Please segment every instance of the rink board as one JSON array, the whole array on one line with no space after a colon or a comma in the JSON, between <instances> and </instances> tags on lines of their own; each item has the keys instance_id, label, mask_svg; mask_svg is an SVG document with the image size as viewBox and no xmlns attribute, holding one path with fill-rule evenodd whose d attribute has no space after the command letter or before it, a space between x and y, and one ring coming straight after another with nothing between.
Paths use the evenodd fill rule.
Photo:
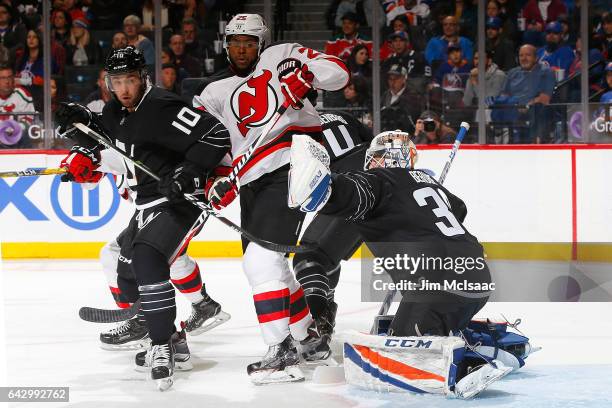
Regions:
<instances>
[{"instance_id":1,"label":"rink board","mask_svg":"<svg viewBox=\"0 0 612 408\"><path fill-rule=\"evenodd\" d=\"M608 179L612 169L612 145L567 145L485 146L464 145L458 154L448 175L445 185L465 201L469 211L465 223L468 229L487 245L487 251L496 258L520 259L527 253L538 259L550 259L561 256L568 259L609 260L611 251L607 243L612 242L612 186ZM109 175L97 188L88 191L75 184L61 183L58 175L4 179L0 179L0 238L3 258L95 258L102 245L119 234L133 213L133 205L119 198ZM190 246L190 253L197 257L236 257L241 255L239 235L212 218ZM19 170L30 168L56 167L65 153L32 151L17 153L0 150L0 171ZM448 155L449 146L422 146L417 166L439 173ZM239 207L237 201L222 212L238 224L239 220ZM540 246L528 243L547 243Z\"/></svg>"}]
</instances>

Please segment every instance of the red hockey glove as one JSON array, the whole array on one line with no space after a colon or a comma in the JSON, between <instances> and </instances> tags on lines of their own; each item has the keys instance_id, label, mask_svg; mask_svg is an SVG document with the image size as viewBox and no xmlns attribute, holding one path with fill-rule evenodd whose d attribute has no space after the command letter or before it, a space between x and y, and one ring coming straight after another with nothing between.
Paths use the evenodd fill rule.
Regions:
<instances>
[{"instance_id":1,"label":"red hockey glove","mask_svg":"<svg viewBox=\"0 0 612 408\"><path fill-rule=\"evenodd\" d=\"M66 174L62 175L61 180L64 181L73 181L79 183L97 183L104 175L104 173L96 171L100 163L99 153L84 147L78 146L73 146L68 155L60 162L60 168L63 168L67 170Z\"/></svg>"},{"instance_id":2,"label":"red hockey glove","mask_svg":"<svg viewBox=\"0 0 612 408\"><path fill-rule=\"evenodd\" d=\"M215 209L220 210L229 205L236 197L238 193L235 183L230 182L228 177L212 177L207 180L205 189L205 193L208 200Z\"/></svg>"},{"instance_id":3,"label":"red hockey glove","mask_svg":"<svg viewBox=\"0 0 612 408\"><path fill-rule=\"evenodd\" d=\"M300 68L296 68L292 71L285 74L280 77L281 89L286 99L292 108L296 109L300 109L304 106L302 101L313 88L312 83L314 76L305 65Z\"/></svg>"}]
</instances>

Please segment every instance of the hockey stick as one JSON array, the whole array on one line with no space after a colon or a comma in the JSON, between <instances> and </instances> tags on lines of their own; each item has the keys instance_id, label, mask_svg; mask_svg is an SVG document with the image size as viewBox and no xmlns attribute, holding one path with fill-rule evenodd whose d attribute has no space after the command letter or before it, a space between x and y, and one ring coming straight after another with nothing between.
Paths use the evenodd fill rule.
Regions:
<instances>
[{"instance_id":1,"label":"hockey stick","mask_svg":"<svg viewBox=\"0 0 612 408\"><path fill-rule=\"evenodd\" d=\"M470 125L466 122L462 122L454 143L451 149L451 151L440 176L438 182L443 184L453 161L456 154L462 142L470 127ZM396 292L395 290L389 290L386 295L380 308L377 316L383 316L387 314L391 306L392 301L395 296ZM374 331L376 327L376 320L371 329L371 334L376 334Z\"/></svg>"},{"instance_id":2,"label":"hockey stick","mask_svg":"<svg viewBox=\"0 0 612 408\"><path fill-rule=\"evenodd\" d=\"M255 237L250 233L226 218L218 214L214 209L191 194L184 194L184 196L189 202L208 214L213 216L224 224L240 234L250 241L255 243L269 250L282 253L302 253L311 251L315 248L310 245L287 245L275 243ZM118 154L125 160L131 163L158 182L161 178L141 162L132 158L104 137L87 126L80 123L75 123L74 126L79 130L98 142L105 147L112 150Z\"/></svg>"},{"instance_id":3,"label":"hockey stick","mask_svg":"<svg viewBox=\"0 0 612 408\"><path fill-rule=\"evenodd\" d=\"M266 138L271 130L276 124L282 115L287 109L289 105L288 101L285 101L277 110L271 119L262 130L261 134L242 157L240 161L234 166L232 171L228 177L229 181L234 184L235 184L239 190L239 183L238 174L244 167L254 154L255 150L262 146L265 138Z\"/></svg>"},{"instance_id":4,"label":"hockey stick","mask_svg":"<svg viewBox=\"0 0 612 408\"><path fill-rule=\"evenodd\" d=\"M0 178L19 177L39 176L44 175L52 175L65 174L66 170L62 168L47 168L45 169L30 169L18 171L14 171L0 172Z\"/></svg>"},{"instance_id":5,"label":"hockey stick","mask_svg":"<svg viewBox=\"0 0 612 408\"><path fill-rule=\"evenodd\" d=\"M132 318L138 313L140 306L140 300L138 300L128 308L122 309L100 309L89 307L81 307L79 310L79 316L82 320L95 323L114 323L124 321Z\"/></svg>"}]
</instances>

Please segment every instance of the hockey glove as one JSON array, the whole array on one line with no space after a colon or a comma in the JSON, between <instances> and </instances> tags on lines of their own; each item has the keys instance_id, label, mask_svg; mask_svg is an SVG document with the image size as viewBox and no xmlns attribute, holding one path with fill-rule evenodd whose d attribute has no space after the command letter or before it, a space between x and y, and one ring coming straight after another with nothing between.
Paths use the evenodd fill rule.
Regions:
<instances>
[{"instance_id":1,"label":"hockey glove","mask_svg":"<svg viewBox=\"0 0 612 408\"><path fill-rule=\"evenodd\" d=\"M71 148L70 153L60 162L60 168L66 169L67 173L61 176L61 182L73 181L79 183L96 183L103 177L104 173L96 171L99 166L100 160L100 156L98 151L75 145Z\"/></svg>"},{"instance_id":2,"label":"hockey glove","mask_svg":"<svg viewBox=\"0 0 612 408\"><path fill-rule=\"evenodd\" d=\"M184 194L188 194L201 193L204 185L205 175L202 169L190 162L184 162L175 168L174 171L161 178L158 185L158 191L165 196L172 202L180 201L184 199Z\"/></svg>"},{"instance_id":3,"label":"hockey glove","mask_svg":"<svg viewBox=\"0 0 612 408\"><path fill-rule=\"evenodd\" d=\"M230 182L228 177L217 177L215 178L209 178L206 185L205 192L207 199L215 209L220 210L229 205L236 197L238 193L235 183Z\"/></svg>"},{"instance_id":4,"label":"hockey glove","mask_svg":"<svg viewBox=\"0 0 612 408\"><path fill-rule=\"evenodd\" d=\"M301 109L303 106L303 99L306 98L308 93L313 90L312 82L314 79L314 75L308 70L307 66L293 68L291 71L286 69L279 72L279 78L281 89L285 98L293 109ZM290 60L286 63L288 64L293 61Z\"/></svg>"},{"instance_id":5,"label":"hockey glove","mask_svg":"<svg viewBox=\"0 0 612 408\"><path fill-rule=\"evenodd\" d=\"M330 160L329 156L323 146L306 135L294 135L290 155L291 164L289 176L289 186L288 205L291 209L299 207L302 212L312 212L320 210L327 202L331 194L331 173L329 168Z\"/></svg>"},{"instance_id":6,"label":"hockey glove","mask_svg":"<svg viewBox=\"0 0 612 408\"><path fill-rule=\"evenodd\" d=\"M60 133L64 133L75 123L82 123L89 126L92 118L92 112L87 108L75 103L71 103L61 102L58 107L55 114L55 121L58 126L58 130Z\"/></svg>"}]
</instances>

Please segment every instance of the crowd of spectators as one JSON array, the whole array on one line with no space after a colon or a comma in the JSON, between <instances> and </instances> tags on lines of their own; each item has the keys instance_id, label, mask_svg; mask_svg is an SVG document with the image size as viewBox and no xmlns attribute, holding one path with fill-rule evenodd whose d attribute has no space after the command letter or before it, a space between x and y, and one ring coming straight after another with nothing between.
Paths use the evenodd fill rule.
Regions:
<instances>
[{"instance_id":1,"label":"crowd of spectators","mask_svg":"<svg viewBox=\"0 0 612 408\"><path fill-rule=\"evenodd\" d=\"M51 108L53 112L59 102L69 100L86 104L92 111L99 112L112 96L105 87L103 65L110 49L133 45L143 52L150 73L154 81L156 58L162 62L160 83L165 88L180 95L183 79L211 75L227 66L223 51L215 42L221 39L219 20L226 20L239 10L241 1L233 0L226 1L206 0L162 0L162 55L156 56L153 31L155 26L153 0L53 0L50 20L47 24L42 20L42 0L0 0L0 148L17 148L42 147L41 139L31 140L26 136L31 125L41 125L44 100L43 91L45 81L43 51L43 30L50 27L51 47L51 75L48 79L51 90ZM15 124L19 124L20 132L15 132Z\"/></svg>"},{"instance_id":2,"label":"crowd of spectators","mask_svg":"<svg viewBox=\"0 0 612 408\"><path fill-rule=\"evenodd\" d=\"M561 142L567 139L567 104L580 102L581 54L588 51L589 69L589 93L593 102L612 100L612 53L612 10L605 0L489 0L484 11L486 56L479 58L477 43L478 2L474 0L330 0L325 20L332 34L322 50L345 60L352 75L350 83L342 91L324 94L319 107L354 111L367 125L372 126L373 57L380 59L381 130L403 129L415 134L420 143L446 142L461 120L477 124L479 63L485 64L485 111L488 141L495 143ZM133 45L142 50L151 75L157 58L162 65L160 81L162 87L178 94L184 93L187 79L213 75L228 66L221 44L224 21L244 9L244 2L236 0L163 0L161 13L162 53L155 54L153 0L53 0L50 22L43 24L41 0L0 0L0 70L0 120L16 120L23 129L40 120L43 109L43 30L50 27L52 110L62 99L83 102L96 112L112 97L104 85L102 64L110 49ZM579 37L580 14L588 7L588 41ZM379 55L373 56L372 30L380 30ZM21 115L9 113L20 111L10 101L23 97L29 102L18 106L28 110ZM0 126L0 147L7 147L6 141L16 139L3 134ZM375 7L379 8L379 21L373 21ZM13 88L9 91L6 78L11 78ZM29 147L26 139L15 145Z\"/></svg>"},{"instance_id":3,"label":"crowd of spectators","mask_svg":"<svg viewBox=\"0 0 612 408\"><path fill-rule=\"evenodd\" d=\"M570 104L580 103L581 54L584 44L588 44L590 102L599 102L609 90L606 65L612 58L612 8L606 0L488 0L483 11L485 22L485 82L486 125L488 141L492 143L550 143L567 141ZM381 129L388 130L399 128L413 132L424 110L439 122L456 128L461 121L476 122L479 57L477 51L478 2L474 0L337 0L330 3L327 24L335 34L326 44L325 51L345 59L354 77L361 76L369 85L361 98L363 111L371 112L372 70L372 30L380 28L381 94ZM588 43L580 40L580 13L588 11ZM381 26L372 29L372 8L380 4ZM337 101L328 94L328 105ZM357 108L353 100L351 107Z\"/></svg>"}]
</instances>

